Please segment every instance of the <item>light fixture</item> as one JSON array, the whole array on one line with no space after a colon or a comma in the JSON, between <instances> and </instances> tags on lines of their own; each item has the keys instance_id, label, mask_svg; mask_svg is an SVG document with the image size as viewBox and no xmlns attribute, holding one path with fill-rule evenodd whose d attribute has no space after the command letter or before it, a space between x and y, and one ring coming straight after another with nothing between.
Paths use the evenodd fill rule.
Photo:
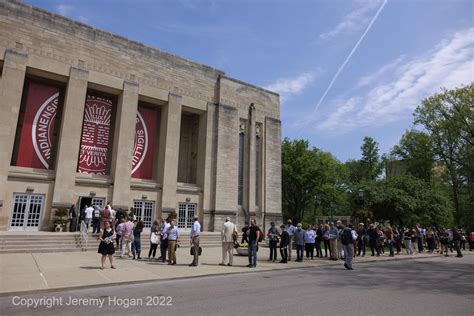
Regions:
<instances>
[{"instance_id":1,"label":"light fixture","mask_svg":"<svg viewBox=\"0 0 474 316\"><path fill-rule=\"evenodd\" d=\"M147 195L143 194L142 197L143 200L146 200L147 199Z\"/></svg>"},{"instance_id":2,"label":"light fixture","mask_svg":"<svg viewBox=\"0 0 474 316\"><path fill-rule=\"evenodd\" d=\"M26 188L26 192L33 192L34 191L34 187L29 186Z\"/></svg>"},{"instance_id":3,"label":"light fixture","mask_svg":"<svg viewBox=\"0 0 474 316\"><path fill-rule=\"evenodd\" d=\"M96 192L94 191L90 191L90 196L96 196Z\"/></svg>"}]
</instances>

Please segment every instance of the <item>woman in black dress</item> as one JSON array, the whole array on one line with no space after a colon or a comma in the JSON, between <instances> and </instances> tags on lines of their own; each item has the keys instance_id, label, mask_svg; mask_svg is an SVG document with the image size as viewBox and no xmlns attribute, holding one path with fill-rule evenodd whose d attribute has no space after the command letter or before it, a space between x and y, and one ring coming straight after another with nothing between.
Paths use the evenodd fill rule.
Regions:
<instances>
[{"instance_id":1,"label":"woman in black dress","mask_svg":"<svg viewBox=\"0 0 474 316\"><path fill-rule=\"evenodd\" d=\"M103 270L105 261L108 255L110 263L112 269L115 269L113 262L113 255L115 251L114 244L114 240L116 237L115 231L111 227L109 220L104 223L104 228L99 236L100 244L98 249L98 253L102 254L101 261L101 265L100 269Z\"/></svg>"}]
</instances>

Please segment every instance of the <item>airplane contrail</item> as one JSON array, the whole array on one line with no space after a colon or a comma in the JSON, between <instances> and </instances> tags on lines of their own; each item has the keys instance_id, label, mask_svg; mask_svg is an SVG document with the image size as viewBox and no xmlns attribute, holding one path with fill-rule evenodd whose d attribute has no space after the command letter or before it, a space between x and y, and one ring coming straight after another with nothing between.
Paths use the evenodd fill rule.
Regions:
<instances>
[{"instance_id":1,"label":"airplane contrail","mask_svg":"<svg viewBox=\"0 0 474 316\"><path fill-rule=\"evenodd\" d=\"M388 0L384 0L384 1L376 13L367 27L365 31L355 45L347 57L334 76L329 85L320 99L315 108L312 114L316 113L319 107L322 103L335 82L340 74L355 52L368 32L369 32L372 26L377 19L380 14L385 6L387 4Z\"/></svg>"}]
</instances>

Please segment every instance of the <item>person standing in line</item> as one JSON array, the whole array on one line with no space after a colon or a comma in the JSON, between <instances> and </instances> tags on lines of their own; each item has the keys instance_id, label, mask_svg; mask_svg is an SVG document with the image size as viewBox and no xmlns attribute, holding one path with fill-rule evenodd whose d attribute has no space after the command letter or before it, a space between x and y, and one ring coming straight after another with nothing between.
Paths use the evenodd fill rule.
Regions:
<instances>
[{"instance_id":1,"label":"person standing in line","mask_svg":"<svg viewBox=\"0 0 474 316\"><path fill-rule=\"evenodd\" d=\"M387 225L385 232L386 239L389 247L389 252L390 252L389 256L392 257L394 257L394 250L393 246L394 242L393 237L393 231L390 225Z\"/></svg>"},{"instance_id":2,"label":"person standing in line","mask_svg":"<svg viewBox=\"0 0 474 316\"><path fill-rule=\"evenodd\" d=\"M94 208L92 222L93 229L92 232L93 234L97 233L98 234L100 230L100 211L97 205L94 205Z\"/></svg>"},{"instance_id":3,"label":"person standing in line","mask_svg":"<svg viewBox=\"0 0 474 316\"><path fill-rule=\"evenodd\" d=\"M133 229L133 239L132 248L133 260L137 259L141 260L140 254L141 252L141 234L143 230L144 226L144 224L142 220L138 220L140 221L136 221L135 227Z\"/></svg>"},{"instance_id":4,"label":"person standing in line","mask_svg":"<svg viewBox=\"0 0 474 316\"><path fill-rule=\"evenodd\" d=\"M84 214L84 220L87 228L88 230L91 223L93 215L94 209L93 205L86 207Z\"/></svg>"},{"instance_id":5,"label":"person standing in line","mask_svg":"<svg viewBox=\"0 0 474 316\"><path fill-rule=\"evenodd\" d=\"M459 234L460 232L461 239L460 243L460 247L464 252L466 249L466 247L465 247L467 239L466 237L466 233L465 233L464 229L460 229Z\"/></svg>"},{"instance_id":6,"label":"person standing in line","mask_svg":"<svg viewBox=\"0 0 474 316\"><path fill-rule=\"evenodd\" d=\"M337 220L336 224L337 232L337 255L339 259L344 260L343 248L342 244L340 240L340 235L344 226L340 220Z\"/></svg>"},{"instance_id":7,"label":"person standing in line","mask_svg":"<svg viewBox=\"0 0 474 316\"><path fill-rule=\"evenodd\" d=\"M150 230L150 247L148 255L148 260L151 260L151 258L155 259L157 247L160 241L159 232L160 229L158 220L155 220Z\"/></svg>"},{"instance_id":8,"label":"person standing in line","mask_svg":"<svg viewBox=\"0 0 474 316\"><path fill-rule=\"evenodd\" d=\"M307 259L311 258L312 261L314 258L314 248L316 241L316 233L312 225L308 225L308 229L306 230L305 235L306 245L305 243L306 257Z\"/></svg>"},{"instance_id":9,"label":"person standing in line","mask_svg":"<svg viewBox=\"0 0 474 316\"><path fill-rule=\"evenodd\" d=\"M110 211L108 207L104 208L101 214L101 229L103 229L105 222L109 222L110 224L111 219L111 215ZM114 227L116 226L111 226Z\"/></svg>"},{"instance_id":10,"label":"person standing in line","mask_svg":"<svg viewBox=\"0 0 474 316\"><path fill-rule=\"evenodd\" d=\"M194 255L192 263L188 265L190 266L198 266L199 258L199 248L201 228L201 225L198 220L198 216L196 214L193 218L194 222L190 233L190 244L191 246L194 250Z\"/></svg>"},{"instance_id":11,"label":"person standing in line","mask_svg":"<svg viewBox=\"0 0 474 316\"><path fill-rule=\"evenodd\" d=\"M277 258L277 251L278 237L279 233L277 228L276 227L274 222L271 222L271 226L268 231L267 236L269 239L270 256L268 261L276 262Z\"/></svg>"},{"instance_id":12,"label":"person standing in line","mask_svg":"<svg viewBox=\"0 0 474 316\"><path fill-rule=\"evenodd\" d=\"M161 259L164 264L166 261L166 257L168 250L168 236L167 232L170 226L169 219L165 219L167 220L162 220L161 231L160 249L161 255L158 259L159 260Z\"/></svg>"},{"instance_id":13,"label":"person standing in line","mask_svg":"<svg viewBox=\"0 0 474 316\"><path fill-rule=\"evenodd\" d=\"M127 254L130 259L132 251L131 249L133 237L133 233L134 225L131 219L132 218L128 218L126 224L125 222L123 227L122 234L122 238L121 236L122 242L122 249L121 258L124 258L125 253L128 253ZM107 209L104 210L107 211Z\"/></svg>"},{"instance_id":14,"label":"person standing in line","mask_svg":"<svg viewBox=\"0 0 474 316\"><path fill-rule=\"evenodd\" d=\"M287 263L288 261L288 246L290 243L290 238L288 233L285 228L285 225L282 224L280 227L282 231L281 233L280 240L280 252L282 259L280 262L281 263Z\"/></svg>"},{"instance_id":15,"label":"person standing in line","mask_svg":"<svg viewBox=\"0 0 474 316\"><path fill-rule=\"evenodd\" d=\"M400 255L401 251L401 234L399 228L396 226L395 225L393 229L394 243L397 251L396 255Z\"/></svg>"},{"instance_id":16,"label":"person standing in line","mask_svg":"<svg viewBox=\"0 0 474 316\"><path fill-rule=\"evenodd\" d=\"M293 226L292 221L290 218L287 222L287 224L285 227L285 229L288 233L290 238L290 242L288 248L288 261L291 261L293 244L294 242L294 236L295 226Z\"/></svg>"},{"instance_id":17,"label":"person standing in line","mask_svg":"<svg viewBox=\"0 0 474 316\"><path fill-rule=\"evenodd\" d=\"M233 222L232 224L230 217L226 217L225 221L223 224L221 232L222 248L222 261L219 265L226 266L227 257L229 257L227 265L232 267L233 263L233 254L234 244L238 239L238 234L236 226Z\"/></svg>"},{"instance_id":18,"label":"person standing in line","mask_svg":"<svg viewBox=\"0 0 474 316\"><path fill-rule=\"evenodd\" d=\"M123 233L125 222L124 224L124 219L120 219L120 221L117 226L116 229L116 245L118 249L122 249L122 240L121 238Z\"/></svg>"},{"instance_id":19,"label":"person standing in line","mask_svg":"<svg viewBox=\"0 0 474 316\"><path fill-rule=\"evenodd\" d=\"M316 225L316 236L315 240L316 256L321 258L323 257L321 247L321 243L323 235L323 233L322 224L318 225Z\"/></svg>"},{"instance_id":20,"label":"person standing in line","mask_svg":"<svg viewBox=\"0 0 474 316\"><path fill-rule=\"evenodd\" d=\"M167 231L168 239L168 249L169 265L176 265L177 261L176 260L176 251L177 247L179 244L179 238L180 236L179 231L176 225L176 221L175 220L171 220L170 225Z\"/></svg>"},{"instance_id":21,"label":"person standing in line","mask_svg":"<svg viewBox=\"0 0 474 316\"><path fill-rule=\"evenodd\" d=\"M107 221L104 225L104 229L100 233L99 238L100 242L99 246L98 251L101 255L101 265L100 269L103 271L106 258L108 255L111 269L115 269L113 262L113 255L115 251L114 244L115 235L115 231L111 228L111 224Z\"/></svg>"},{"instance_id":22,"label":"person standing in line","mask_svg":"<svg viewBox=\"0 0 474 316\"><path fill-rule=\"evenodd\" d=\"M364 257L366 252L366 237L367 231L364 226L364 223L360 223L359 226L358 232L357 233L358 237L357 242L358 240L358 247L357 256L360 256L362 252L362 257Z\"/></svg>"},{"instance_id":23,"label":"person standing in line","mask_svg":"<svg viewBox=\"0 0 474 316\"><path fill-rule=\"evenodd\" d=\"M353 241L357 239L357 236L355 235L355 231L348 227L345 227L341 222L340 227L340 240L343 247L344 255L344 261L345 259L344 267L349 270L353 270L352 263L354 254Z\"/></svg>"},{"instance_id":24,"label":"person standing in line","mask_svg":"<svg viewBox=\"0 0 474 316\"><path fill-rule=\"evenodd\" d=\"M459 257L463 257L463 255L460 248L461 236L460 232L454 226L452 230L453 234L453 246L457 253L456 257L461 258Z\"/></svg>"},{"instance_id":25,"label":"person standing in line","mask_svg":"<svg viewBox=\"0 0 474 316\"><path fill-rule=\"evenodd\" d=\"M69 231L71 232L75 232L77 229L77 216L74 203L72 204L69 210L70 227Z\"/></svg>"},{"instance_id":26,"label":"person standing in line","mask_svg":"<svg viewBox=\"0 0 474 316\"><path fill-rule=\"evenodd\" d=\"M434 251L435 241L434 231L432 227L431 226L427 229L426 236L428 248L428 251L431 255Z\"/></svg>"},{"instance_id":27,"label":"person standing in line","mask_svg":"<svg viewBox=\"0 0 474 316\"><path fill-rule=\"evenodd\" d=\"M328 249L331 256L331 254L329 232L330 229L328 224L326 224L324 225L323 234L323 240L325 251L325 257L328 257Z\"/></svg>"},{"instance_id":28,"label":"person standing in line","mask_svg":"<svg viewBox=\"0 0 474 316\"><path fill-rule=\"evenodd\" d=\"M337 245L338 231L333 222L332 221L329 225L329 232L330 252L330 259L336 261L338 260Z\"/></svg>"},{"instance_id":29,"label":"person standing in line","mask_svg":"<svg viewBox=\"0 0 474 316\"><path fill-rule=\"evenodd\" d=\"M404 244L406 249L407 255L413 255L412 242L412 238L410 229L406 228L404 230L403 236Z\"/></svg>"},{"instance_id":30,"label":"person standing in line","mask_svg":"<svg viewBox=\"0 0 474 316\"><path fill-rule=\"evenodd\" d=\"M242 238L241 243L244 244L244 243L248 243L248 236L247 232L249 228L248 224L247 226L246 224L243 228L242 226Z\"/></svg>"},{"instance_id":31,"label":"person standing in line","mask_svg":"<svg viewBox=\"0 0 474 316\"><path fill-rule=\"evenodd\" d=\"M371 255L374 256L375 256L375 250L377 243L377 235L374 226L374 224L370 224L368 229L367 232L369 239L369 246L371 250Z\"/></svg>"},{"instance_id":32,"label":"person standing in line","mask_svg":"<svg viewBox=\"0 0 474 316\"><path fill-rule=\"evenodd\" d=\"M423 253L424 249L423 248L424 238L424 234L423 230L420 226L420 224L416 224L416 235L417 239L418 253Z\"/></svg>"},{"instance_id":33,"label":"person standing in line","mask_svg":"<svg viewBox=\"0 0 474 316\"><path fill-rule=\"evenodd\" d=\"M304 253L305 241L306 243L305 235L305 231L302 227L302 223L298 223L296 229L294 233L294 238L296 246L297 255L297 259L296 262L301 262L303 261Z\"/></svg>"},{"instance_id":34,"label":"person standing in line","mask_svg":"<svg viewBox=\"0 0 474 316\"><path fill-rule=\"evenodd\" d=\"M252 268L256 268L257 263L257 259L258 243L261 237L260 237L262 232L261 232L260 228L256 225L256 221L257 220L253 219L250 222L250 226L248 230L247 229L248 241L248 257L249 263L246 267Z\"/></svg>"}]
</instances>

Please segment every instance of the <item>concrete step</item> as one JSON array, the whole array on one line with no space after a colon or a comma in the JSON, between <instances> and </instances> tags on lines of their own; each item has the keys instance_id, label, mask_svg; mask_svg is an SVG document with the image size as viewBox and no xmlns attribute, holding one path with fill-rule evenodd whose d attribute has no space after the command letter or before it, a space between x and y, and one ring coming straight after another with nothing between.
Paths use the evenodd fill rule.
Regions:
<instances>
[{"instance_id":1,"label":"concrete step","mask_svg":"<svg viewBox=\"0 0 474 316\"><path fill-rule=\"evenodd\" d=\"M98 235L89 233L88 236L87 248L85 242L83 242L80 233L29 232L0 232L0 253L40 253L63 252L92 251L96 251L100 242L97 239ZM201 233L200 243L201 247L221 247L221 242L220 233L209 232ZM141 246L144 251L148 251L150 244L149 239L150 234L146 232L141 234ZM181 248L190 248L188 233L183 233L181 237Z\"/></svg>"}]
</instances>

